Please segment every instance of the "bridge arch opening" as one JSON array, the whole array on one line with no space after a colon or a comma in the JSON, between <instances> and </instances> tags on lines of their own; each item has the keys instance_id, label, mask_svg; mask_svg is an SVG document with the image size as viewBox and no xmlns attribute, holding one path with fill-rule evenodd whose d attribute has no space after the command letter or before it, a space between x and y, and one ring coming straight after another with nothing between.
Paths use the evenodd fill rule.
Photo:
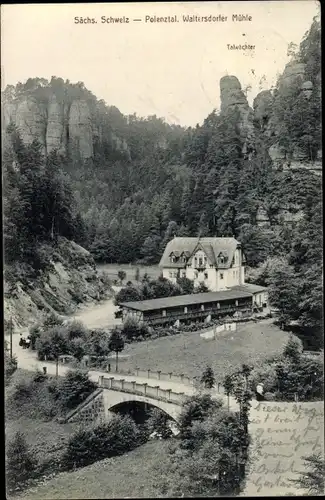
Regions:
<instances>
[{"instance_id":1,"label":"bridge arch opening","mask_svg":"<svg viewBox=\"0 0 325 500\"><path fill-rule=\"evenodd\" d=\"M134 401L124 401L113 406L109 410L110 412L122 415L126 415L132 417L135 422L140 425L144 424L150 416L152 410L157 409L166 415L167 415L169 421L173 424L177 424L177 421L171 415L155 405L150 403L133 400Z\"/></svg>"}]
</instances>

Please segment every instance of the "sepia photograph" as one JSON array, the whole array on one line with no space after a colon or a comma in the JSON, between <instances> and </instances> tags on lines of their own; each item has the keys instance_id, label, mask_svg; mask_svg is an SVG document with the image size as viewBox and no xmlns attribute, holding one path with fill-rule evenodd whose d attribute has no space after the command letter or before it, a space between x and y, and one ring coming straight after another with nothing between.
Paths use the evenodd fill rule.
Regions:
<instances>
[{"instance_id":1,"label":"sepia photograph","mask_svg":"<svg viewBox=\"0 0 325 500\"><path fill-rule=\"evenodd\" d=\"M314 0L1 4L1 92L4 355L5 497L9 500L72 500L76 499L324 496L324 380L321 53L321 3Z\"/></svg>"}]
</instances>

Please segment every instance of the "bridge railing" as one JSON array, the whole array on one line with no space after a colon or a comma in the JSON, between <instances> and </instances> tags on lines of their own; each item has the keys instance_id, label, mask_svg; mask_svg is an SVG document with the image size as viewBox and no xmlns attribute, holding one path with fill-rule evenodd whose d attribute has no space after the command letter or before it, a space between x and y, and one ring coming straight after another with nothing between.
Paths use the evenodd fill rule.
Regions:
<instances>
[{"instance_id":1,"label":"bridge railing","mask_svg":"<svg viewBox=\"0 0 325 500\"><path fill-rule=\"evenodd\" d=\"M138 395L144 396L149 398L167 402L179 405L183 405L185 393L178 393L171 390L162 389L159 385L150 385L146 383L139 383L135 381L128 381L121 379L116 379L113 377L108 377L100 376L98 385L101 388Z\"/></svg>"},{"instance_id":2,"label":"bridge railing","mask_svg":"<svg viewBox=\"0 0 325 500\"><path fill-rule=\"evenodd\" d=\"M145 370L137 367L135 370L119 370L115 373L123 374L128 376L133 375L137 377L146 378L149 380L168 381L190 386L195 387L200 384L200 377L195 377L191 378L183 374L175 374L171 372L163 372L159 370L153 370L149 369ZM224 389L221 383L217 382L215 385L216 392L222 394L224 393Z\"/></svg>"}]
</instances>

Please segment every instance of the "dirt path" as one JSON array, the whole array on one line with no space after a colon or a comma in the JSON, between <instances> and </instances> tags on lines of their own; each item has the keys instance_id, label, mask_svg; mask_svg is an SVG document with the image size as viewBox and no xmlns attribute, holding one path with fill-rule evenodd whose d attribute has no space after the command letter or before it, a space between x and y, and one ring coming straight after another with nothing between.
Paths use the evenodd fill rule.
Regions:
<instances>
[{"instance_id":1,"label":"dirt path","mask_svg":"<svg viewBox=\"0 0 325 500\"><path fill-rule=\"evenodd\" d=\"M86 327L91 328L108 328L121 323L121 319L115 318L114 313L119 309L114 304L113 299L107 299L103 303L82 309L75 314L73 318L84 323Z\"/></svg>"}]
</instances>

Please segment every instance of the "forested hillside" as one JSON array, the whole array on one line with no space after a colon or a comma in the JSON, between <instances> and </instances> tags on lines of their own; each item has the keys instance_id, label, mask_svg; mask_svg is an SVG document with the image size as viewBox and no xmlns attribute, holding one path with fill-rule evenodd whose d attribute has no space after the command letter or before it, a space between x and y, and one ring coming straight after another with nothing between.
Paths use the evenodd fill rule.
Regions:
<instances>
[{"instance_id":1,"label":"forested hillside","mask_svg":"<svg viewBox=\"0 0 325 500\"><path fill-rule=\"evenodd\" d=\"M242 242L249 267L260 266L252 279L265 282L265 269L270 258L281 259L285 273L292 273L283 286L287 286L292 277L292 311L289 316L307 323L320 321L321 305L316 297L321 287L321 177L317 174L321 167L321 137L320 24L316 18L298 48L291 48L291 60L279 78L275 89L257 94L252 110L236 76L224 76L220 82L221 112L212 111L202 124L188 129L170 125L155 116L143 119L135 115L123 116L117 108L97 99L80 81L76 85L55 76L49 81L42 78L30 78L27 82L7 87L3 94L3 123L5 130L4 182L5 254L7 262L27 261L36 269L40 241L54 241L58 236L73 239L90 251L96 261L125 263L130 262L157 263L166 244L174 235L234 236ZM315 301L310 305L311 295L315 295Z\"/></svg>"}]
</instances>

